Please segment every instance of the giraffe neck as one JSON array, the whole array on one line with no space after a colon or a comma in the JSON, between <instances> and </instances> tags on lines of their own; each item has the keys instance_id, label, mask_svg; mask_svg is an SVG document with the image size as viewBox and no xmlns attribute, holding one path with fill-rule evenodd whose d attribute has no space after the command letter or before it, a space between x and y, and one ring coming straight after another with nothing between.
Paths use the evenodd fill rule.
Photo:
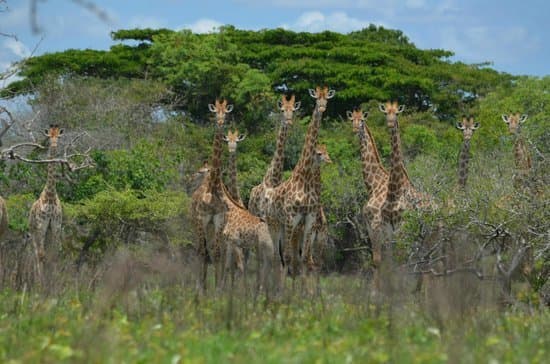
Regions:
<instances>
[{"instance_id":1,"label":"giraffe neck","mask_svg":"<svg viewBox=\"0 0 550 364\"><path fill-rule=\"evenodd\" d=\"M368 194L370 195L372 191L378 188L382 184L387 183L388 173L383 166L375 143L371 133L366 124L363 123L359 130L360 152L363 168L363 175L364 181Z\"/></svg>"},{"instance_id":2,"label":"giraffe neck","mask_svg":"<svg viewBox=\"0 0 550 364\"><path fill-rule=\"evenodd\" d=\"M54 202L57 200L56 183L56 163L48 163L47 170L47 179L46 184L43 190L42 196L45 202ZM57 147L50 146L48 156L49 154L49 159L53 159L56 155Z\"/></svg>"},{"instance_id":3,"label":"giraffe neck","mask_svg":"<svg viewBox=\"0 0 550 364\"><path fill-rule=\"evenodd\" d=\"M265 185L271 187L276 186L281 183L284 161L284 152L285 144L288 133L288 127L286 123L283 123L279 130L277 141L276 149L273 158L269 167L264 177L263 182Z\"/></svg>"},{"instance_id":4,"label":"giraffe neck","mask_svg":"<svg viewBox=\"0 0 550 364\"><path fill-rule=\"evenodd\" d=\"M293 171L293 176L298 176L303 175L311 171L314 163L315 149L316 149L320 125L322 114L316 106L312 116L312 120L309 125L307 132L303 149L299 160Z\"/></svg>"},{"instance_id":5,"label":"giraffe neck","mask_svg":"<svg viewBox=\"0 0 550 364\"><path fill-rule=\"evenodd\" d=\"M465 188L468 175L468 165L470 157L470 140L466 138L463 142L462 147L460 152L459 163L459 187Z\"/></svg>"},{"instance_id":6,"label":"giraffe neck","mask_svg":"<svg viewBox=\"0 0 550 364\"><path fill-rule=\"evenodd\" d=\"M531 169L531 158L523 137L519 134L515 136L514 145L514 153L516 168L522 171L527 171Z\"/></svg>"},{"instance_id":7,"label":"giraffe neck","mask_svg":"<svg viewBox=\"0 0 550 364\"><path fill-rule=\"evenodd\" d=\"M401 197L409 181L407 173L405 169L401 149L401 144L399 130L397 120L394 127L391 130L391 141L392 145L391 160L391 168L388 185L388 201L393 202L397 202Z\"/></svg>"},{"instance_id":8,"label":"giraffe neck","mask_svg":"<svg viewBox=\"0 0 550 364\"><path fill-rule=\"evenodd\" d=\"M242 200L240 196L239 187L238 189L237 169L236 156L236 152L229 152L229 166L230 182L228 188L228 192L233 199L238 202L242 205Z\"/></svg>"},{"instance_id":9,"label":"giraffe neck","mask_svg":"<svg viewBox=\"0 0 550 364\"><path fill-rule=\"evenodd\" d=\"M216 192L221 184L221 163L222 145L223 131L223 127L216 125L216 130L214 139L213 146L211 161L211 166L209 182L208 189L210 193Z\"/></svg>"}]
</instances>

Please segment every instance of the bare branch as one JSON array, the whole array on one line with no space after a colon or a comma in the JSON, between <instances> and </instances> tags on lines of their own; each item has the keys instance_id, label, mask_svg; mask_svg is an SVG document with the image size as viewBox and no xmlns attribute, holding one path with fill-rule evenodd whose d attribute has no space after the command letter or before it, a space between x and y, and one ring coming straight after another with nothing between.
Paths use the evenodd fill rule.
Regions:
<instances>
[{"instance_id":1,"label":"bare branch","mask_svg":"<svg viewBox=\"0 0 550 364\"><path fill-rule=\"evenodd\" d=\"M86 0L70 0L74 3L86 9L97 16L101 21L108 23L113 22L106 11L96 5L94 2ZM34 34L42 33L42 29L38 23L38 15L37 4L39 0L30 0L30 11L31 29Z\"/></svg>"}]
</instances>

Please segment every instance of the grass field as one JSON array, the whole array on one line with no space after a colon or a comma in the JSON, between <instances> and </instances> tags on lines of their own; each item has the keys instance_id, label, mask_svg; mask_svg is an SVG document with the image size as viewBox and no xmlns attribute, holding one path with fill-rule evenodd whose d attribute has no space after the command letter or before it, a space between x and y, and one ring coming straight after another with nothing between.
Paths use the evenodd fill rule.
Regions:
<instances>
[{"instance_id":1,"label":"grass field","mask_svg":"<svg viewBox=\"0 0 550 364\"><path fill-rule=\"evenodd\" d=\"M140 275L136 270L118 270L104 273L101 284L90 285L91 278L83 279L77 275L59 280L48 289L29 291L25 289L14 291L5 288L0 294L0 363L49 363L72 362L109 363L429 363L544 363L550 356L550 314L547 309L529 311L517 308L499 309L489 305L449 311L444 315L422 303L418 298L404 291L380 305L374 305L365 277L359 276L332 275L321 278L320 294L304 295L298 290L287 289L281 297L269 303L239 285L231 292L217 293L212 290L201 296L197 295L192 279L181 279L182 271L169 280Z\"/></svg>"}]
</instances>

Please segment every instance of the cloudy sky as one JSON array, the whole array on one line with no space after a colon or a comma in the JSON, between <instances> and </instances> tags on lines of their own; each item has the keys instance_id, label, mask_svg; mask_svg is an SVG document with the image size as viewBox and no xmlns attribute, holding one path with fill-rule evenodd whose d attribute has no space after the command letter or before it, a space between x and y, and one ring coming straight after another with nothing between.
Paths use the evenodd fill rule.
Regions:
<instances>
[{"instance_id":1,"label":"cloudy sky","mask_svg":"<svg viewBox=\"0 0 550 364\"><path fill-rule=\"evenodd\" d=\"M30 23L29 0L4 0L8 7L0 13L0 33L16 34L18 40L0 36L0 70L5 69L10 62L26 56L36 47L35 54L60 51L70 48L108 49L113 43L109 34L112 30L140 27L180 29L189 28L197 32L209 32L219 25L230 24L242 29L257 29L283 27L291 30L314 32L329 30L345 33L373 24L401 30L420 48L441 48L455 52L455 59L471 63L490 61L495 69L511 73L541 76L550 75L550 22L547 18L550 13L550 2L546 0L525 0L521 1L493 0L283 0L274 1L254 0L81 0L43 0L37 2L37 21L42 30L41 34L33 34ZM93 3L108 15L109 21L103 21L94 12L78 4Z\"/></svg>"}]
</instances>

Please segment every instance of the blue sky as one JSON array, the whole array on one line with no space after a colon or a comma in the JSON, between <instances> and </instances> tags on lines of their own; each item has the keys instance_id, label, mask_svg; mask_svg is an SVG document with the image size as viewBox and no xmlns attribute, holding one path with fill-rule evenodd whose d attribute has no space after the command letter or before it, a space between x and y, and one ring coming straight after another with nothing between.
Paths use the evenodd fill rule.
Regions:
<instances>
[{"instance_id":1,"label":"blue sky","mask_svg":"<svg viewBox=\"0 0 550 364\"><path fill-rule=\"evenodd\" d=\"M490 61L495 69L515 74L542 76L550 75L550 22L547 18L550 13L550 2L546 0L509 1L505 0L441 0L282 0L274 1L252 0L157 0L153 1L127 0L89 0L107 13L110 18L109 22L102 21L92 12L78 5L82 0L60 0L38 1L38 23L43 29L43 34L31 34L28 0L7 0L8 10L0 13L0 32L17 35L18 41L0 36L0 70L6 69L9 63L29 54L37 46L35 54L60 51L70 48L108 49L113 43L109 34L112 30L142 27L179 29L188 28L198 32L212 31L216 26L230 24L242 29L258 29L282 27L297 31L315 32L329 30L345 33L373 24L401 30L420 48L441 48L455 52L455 59L471 63Z\"/></svg>"}]
</instances>

